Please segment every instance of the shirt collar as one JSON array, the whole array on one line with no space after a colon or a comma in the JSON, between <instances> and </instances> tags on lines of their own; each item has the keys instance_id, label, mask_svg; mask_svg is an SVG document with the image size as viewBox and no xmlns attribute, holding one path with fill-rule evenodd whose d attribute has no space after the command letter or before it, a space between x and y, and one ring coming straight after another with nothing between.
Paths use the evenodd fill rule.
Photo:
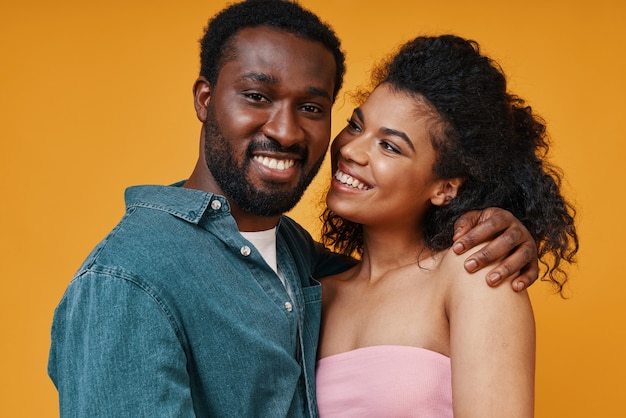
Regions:
<instances>
[{"instance_id":1,"label":"shirt collar","mask_svg":"<svg viewBox=\"0 0 626 418\"><path fill-rule=\"evenodd\" d=\"M209 206L212 213L221 214L225 212L230 213L230 208L226 199L222 196L194 189L183 188L184 181L180 181L170 186L148 185L130 187L126 189L125 194L126 208L137 207L142 207L165 211L177 217L194 224L198 224Z\"/></svg>"}]
</instances>

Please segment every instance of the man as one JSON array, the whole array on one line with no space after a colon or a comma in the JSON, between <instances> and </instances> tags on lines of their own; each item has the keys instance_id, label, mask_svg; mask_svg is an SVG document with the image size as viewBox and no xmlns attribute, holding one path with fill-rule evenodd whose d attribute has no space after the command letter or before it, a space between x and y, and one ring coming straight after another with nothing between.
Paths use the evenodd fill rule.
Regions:
<instances>
[{"instance_id":1,"label":"man","mask_svg":"<svg viewBox=\"0 0 626 418\"><path fill-rule=\"evenodd\" d=\"M194 105L202 126L199 161L188 180L168 187L152 186L131 187L126 193L127 212L120 222L94 250L74 277L55 313L48 371L59 391L61 416L188 416L251 417L316 416L314 370L321 297L320 285L313 279L344 270L351 261L335 257L313 241L306 231L282 214L294 206L318 170L329 143L331 109L344 75L344 58L335 34L315 16L292 3L279 0L252 0L227 7L210 21L202 42L200 76L194 86ZM499 268L501 277L526 265L534 245L525 229L501 212L481 225L488 233L473 232L481 240L509 226L504 238L490 246L496 259L526 240L521 248ZM479 267L490 259L487 251L473 257ZM535 261L522 280L536 278ZM460 242L469 248L472 234Z\"/></svg>"}]
</instances>

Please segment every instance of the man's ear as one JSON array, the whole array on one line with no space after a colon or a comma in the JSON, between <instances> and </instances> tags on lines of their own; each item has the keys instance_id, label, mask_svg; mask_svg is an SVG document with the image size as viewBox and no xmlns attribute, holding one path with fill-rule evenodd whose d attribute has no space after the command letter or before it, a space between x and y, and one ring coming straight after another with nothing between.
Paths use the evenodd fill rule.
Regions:
<instances>
[{"instance_id":1,"label":"man's ear","mask_svg":"<svg viewBox=\"0 0 626 418\"><path fill-rule=\"evenodd\" d=\"M449 179L440 180L439 186L437 188L435 194L431 198L431 203L436 206L444 206L450 203L456 196L461 185L462 185L463 181L461 178L455 178Z\"/></svg>"},{"instance_id":2,"label":"man's ear","mask_svg":"<svg viewBox=\"0 0 626 418\"><path fill-rule=\"evenodd\" d=\"M204 77L200 76L195 82L193 87L194 101L194 105L196 112L197 117L202 123L206 122L207 114L207 110L210 99L211 93L211 87L208 81Z\"/></svg>"}]
</instances>

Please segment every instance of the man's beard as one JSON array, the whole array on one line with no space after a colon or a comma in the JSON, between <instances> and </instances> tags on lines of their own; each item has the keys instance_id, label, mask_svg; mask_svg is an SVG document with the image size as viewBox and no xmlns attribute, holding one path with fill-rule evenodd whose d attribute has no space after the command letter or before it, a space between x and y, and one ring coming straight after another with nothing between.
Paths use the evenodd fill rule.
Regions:
<instances>
[{"instance_id":1,"label":"man's beard","mask_svg":"<svg viewBox=\"0 0 626 418\"><path fill-rule=\"evenodd\" d=\"M280 151L300 155L300 163L304 169L308 160L308 151L305 147L297 145L285 148L272 139L251 141L241 162L237 161L234 151L228 139L224 138L215 120L214 109L210 104L205 125L205 158L207 165L215 180L227 197L243 210L254 215L270 217L280 215L290 210L296 205L319 170L324 158L323 154L307 172L302 171L300 179L294 188L287 190L279 188L274 189L270 186L265 188L259 188L254 186L248 176L248 172L254 150Z\"/></svg>"}]
</instances>

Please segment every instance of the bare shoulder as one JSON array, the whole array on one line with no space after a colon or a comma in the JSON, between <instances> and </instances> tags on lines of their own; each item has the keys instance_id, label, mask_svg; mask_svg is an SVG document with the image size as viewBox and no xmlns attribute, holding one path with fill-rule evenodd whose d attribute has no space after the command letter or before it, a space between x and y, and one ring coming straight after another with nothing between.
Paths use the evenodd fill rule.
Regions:
<instances>
[{"instance_id":1,"label":"bare shoulder","mask_svg":"<svg viewBox=\"0 0 626 418\"><path fill-rule=\"evenodd\" d=\"M440 271L442 276L449 280L452 286L459 285L463 286L471 283L475 284L484 283L486 286L485 277L491 266L488 266L474 273L470 273L464 268L464 263L468 256L468 253L458 255L450 248L441 252L435 256L438 260L437 267L438 271ZM489 243L488 242L476 246L473 250L478 251ZM493 263L494 267L497 263Z\"/></svg>"},{"instance_id":2,"label":"bare shoulder","mask_svg":"<svg viewBox=\"0 0 626 418\"><path fill-rule=\"evenodd\" d=\"M520 292L513 291L510 286L500 286L492 287L487 284L486 275L501 260L498 260L476 272L470 273L465 269L464 264L468 254L457 255L451 248L441 253L438 269L447 282L449 296L452 301L462 302L466 304L475 304L479 306L490 299L497 301L496 305L500 309L510 303L520 303L524 304L528 303L528 295L526 291ZM474 250L477 251L488 244L489 242L476 246Z\"/></svg>"},{"instance_id":3,"label":"bare shoulder","mask_svg":"<svg viewBox=\"0 0 626 418\"><path fill-rule=\"evenodd\" d=\"M534 318L530 301L526 290L517 293L509 286L490 287L485 280L489 266L471 274L464 269L465 255L457 255L450 250L441 253L440 269L447 277L446 311L450 327L450 354L453 370L453 399L455 415L460 415L459 411L472 411L472 416L532 416L534 389L534 368L535 334Z\"/></svg>"},{"instance_id":4,"label":"bare shoulder","mask_svg":"<svg viewBox=\"0 0 626 418\"><path fill-rule=\"evenodd\" d=\"M460 268L464 274L465 273L469 276L475 276L476 273L472 274L468 273L465 269L463 265L469 254L474 253L480 251L484 247L488 245L492 241L487 241L473 247L470 251L460 255L458 255L453 251L451 247L439 253L437 257L440 257L439 266L441 268ZM497 260L497 261L491 264L495 266L500 261L501 260ZM486 267L481 270L488 270L488 268ZM476 272L480 273L481 271Z\"/></svg>"}]
</instances>

